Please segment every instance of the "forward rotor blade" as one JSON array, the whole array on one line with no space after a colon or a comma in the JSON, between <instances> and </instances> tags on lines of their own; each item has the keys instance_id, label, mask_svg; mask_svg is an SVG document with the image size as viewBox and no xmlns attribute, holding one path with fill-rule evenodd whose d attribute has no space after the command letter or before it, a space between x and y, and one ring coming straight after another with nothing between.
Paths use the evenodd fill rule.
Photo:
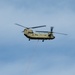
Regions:
<instances>
[{"instance_id":1,"label":"forward rotor blade","mask_svg":"<svg viewBox=\"0 0 75 75\"><path fill-rule=\"evenodd\" d=\"M17 23L14 24L24 28L28 28L24 26Z\"/></svg>"},{"instance_id":2,"label":"forward rotor blade","mask_svg":"<svg viewBox=\"0 0 75 75\"><path fill-rule=\"evenodd\" d=\"M64 33L53 32L54 33L64 35L69 35Z\"/></svg>"},{"instance_id":3,"label":"forward rotor blade","mask_svg":"<svg viewBox=\"0 0 75 75\"><path fill-rule=\"evenodd\" d=\"M40 26L31 27L29 28L36 29L34 28L46 27L46 25L42 25Z\"/></svg>"},{"instance_id":4,"label":"forward rotor blade","mask_svg":"<svg viewBox=\"0 0 75 75\"><path fill-rule=\"evenodd\" d=\"M14 24L20 26L24 28L28 28L29 30L29 28L33 29L42 27L46 27L46 25L37 26L33 27L26 27L17 23Z\"/></svg>"}]
</instances>

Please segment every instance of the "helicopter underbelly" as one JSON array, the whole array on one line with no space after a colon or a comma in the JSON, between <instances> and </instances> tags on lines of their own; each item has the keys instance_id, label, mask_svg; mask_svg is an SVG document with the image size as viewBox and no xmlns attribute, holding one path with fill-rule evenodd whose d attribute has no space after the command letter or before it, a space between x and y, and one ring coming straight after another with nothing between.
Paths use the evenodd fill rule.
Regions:
<instances>
[{"instance_id":1,"label":"helicopter underbelly","mask_svg":"<svg viewBox=\"0 0 75 75\"><path fill-rule=\"evenodd\" d=\"M36 33L36 35L28 35L24 34L27 38L32 39L38 39L36 40L40 39L39 40L45 39L43 40L51 40L55 38L54 36L48 37L48 35L38 35L38 37Z\"/></svg>"}]
</instances>

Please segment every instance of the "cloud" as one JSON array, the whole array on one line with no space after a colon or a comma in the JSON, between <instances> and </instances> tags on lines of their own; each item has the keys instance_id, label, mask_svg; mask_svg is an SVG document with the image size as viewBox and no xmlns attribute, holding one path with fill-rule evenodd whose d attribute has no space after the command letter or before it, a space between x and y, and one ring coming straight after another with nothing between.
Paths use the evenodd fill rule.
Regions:
<instances>
[{"instance_id":1,"label":"cloud","mask_svg":"<svg viewBox=\"0 0 75 75\"><path fill-rule=\"evenodd\" d=\"M58 50L60 49L60 50L62 50L63 53L63 49L65 51L66 48L66 54L69 48L69 51L71 53L72 50L74 52L74 49L75 47L73 46L75 43L74 43L75 35L74 35L75 29L74 29L75 27L74 24L75 24L74 19L75 19L75 15L74 12L71 11L61 11L59 13L53 13L53 14L41 14L41 13L36 13L36 12L29 12L29 11L27 11L26 12L22 10L17 10L12 7L8 7L8 6L6 6L7 9L4 8L4 9L1 9L0 15L1 17L0 18L1 22L0 22L0 48L2 50L4 49L5 51L8 51L8 52L11 54L11 52L13 53L12 55L14 54L13 52L15 51L18 52L19 49L20 51L23 50L24 51L24 50L26 51L27 49L31 51L33 48L34 45L36 47L36 45L39 46L39 48L37 47L38 50L42 49L43 50L43 49L47 49L48 48L48 50L47 50L48 53L48 50L51 50L51 49L53 50L54 49L54 51L58 51L59 52ZM37 41L35 41L35 44L34 41L30 41L29 43L27 38L23 35L22 31L23 31L23 28L19 27L18 26L14 25L14 23L20 23L20 24L23 24L24 26L31 27L31 26L43 25L43 24L46 24L47 26L46 28L42 28L42 29L36 29L36 30L50 30L50 26L54 26L54 31L58 32L67 33L68 34L68 36L56 35L56 34L54 34L56 36L56 39L52 41L45 41L45 43L42 45L41 41L38 42L38 43L40 43L37 45ZM9 52L9 49L11 52ZM39 44L41 44L40 46ZM58 44L57 44L58 41ZM73 45L70 44L73 44ZM16 48L16 51L15 48ZM8 55L8 54L5 54ZM28 47L30 47L28 48ZM61 49L61 48L63 48ZM45 50L44 51L45 52ZM19 53L18 54L19 55ZM35 30L34 30L35 31ZM17 48L16 47L17 47ZM23 48L22 48L23 47ZM56 50L57 49L57 50ZM13 51L13 52L12 51ZM16 54L15 54L16 55ZM24 54L23 55L24 55ZM17 57L18 57L18 56Z\"/></svg>"},{"instance_id":2,"label":"cloud","mask_svg":"<svg viewBox=\"0 0 75 75\"><path fill-rule=\"evenodd\" d=\"M67 75L65 74L70 75L72 73L74 75L75 73L74 68L75 70L74 66L74 62L73 64L68 64L68 61L66 60L70 60L68 57L59 55L55 56L57 55L54 56L50 55L45 55L47 56L43 56L37 59L38 58L34 59L31 59L33 60L29 59L26 61L25 59L17 60L13 62L6 63L2 64L4 63L0 63L1 65L0 70L0 74L3 75L11 75L9 74L14 75L12 74L17 75L23 74L22 75L28 74L26 75L33 75L31 74L36 75L34 74L39 75L47 75L45 74L50 75L48 74L56 75L54 74L59 75L59 74L64 75L62 74Z\"/></svg>"},{"instance_id":3,"label":"cloud","mask_svg":"<svg viewBox=\"0 0 75 75\"><path fill-rule=\"evenodd\" d=\"M75 74L74 70L75 68L73 67L72 67L68 69L69 68L65 69L58 68L58 66L54 69L55 68L51 69L50 69L46 71L41 71L43 72L36 74L39 75L47 75L45 74L50 75L51 74L52 75L56 75L54 74L58 75L62 74L61 75L65 74L63 75L68 75L73 74L74 75Z\"/></svg>"},{"instance_id":4,"label":"cloud","mask_svg":"<svg viewBox=\"0 0 75 75\"><path fill-rule=\"evenodd\" d=\"M75 6L74 4L75 2L74 0L62 0L64 1L60 0L55 1L57 0L42 0L44 1L40 0L36 1L34 0L30 1L32 0L14 0L8 1L10 0L4 1L6 0L1 0L0 3L1 3L8 6L9 5L10 6L14 6L12 7L19 9L27 10L31 11L29 10L36 12L34 11L39 12L39 11L43 12L48 11L46 12L51 12L51 13L59 10L63 10L66 9L64 10L70 9L71 10L75 10L74 8Z\"/></svg>"},{"instance_id":5,"label":"cloud","mask_svg":"<svg viewBox=\"0 0 75 75\"><path fill-rule=\"evenodd\" d=\"M54 26L54 31L65 33L69 34L69 38L70 37L74 39L74 34L73 36L74 32L74 26L75 22L74 24L75 15L74 13L70 11L71 12L65 11L60 11L59 13L51 14L46 14L48 13L44 14L39 13L24 11L19 11L13 8L9 7L10 8L4 9L1 10L0 14L1 18L0 16L1 23L0 21L0 26L1 30L0 28L1 39L2 39L7 42L6 38L7 39L11 40L13 36L13 39L16 39L18 41L22 40L18 38L20 37L24 38L22 37L23 35L24 34L20 32L23 31L23 28L18 27L13 24L15 23L19 23L25 25L23 26L28 26L28 27L40 25L46 24L47 26L46 28L42 28L42 30L50 30L50 28L49 28L51 25ZM41 29L36 29L39 30Z\"/></svg>"},{"instance_id":6,"label":"cloud","mask_svg":"<svg viewBox=\"0 0 75 75\"><path fill-rule=\"evenodd\" d=\"M29 71L29 74L41 75L62 75L62 74L67 75L75 74L74 69L75 71L75 66L74 61L75 53L74 49L75 51L74 43L75 45L75 34L74 36L75 28L75 23L74 18L75 20L74 6L70 6L75 2L72 0L61 1L57 0L58 1L52 0L46 0L42 1L42 0L37 1L31 0L33 1L27 0L14 0L8 1L2 0L2 1L0 0L0 3L2 7L0 7L0 44L0 63L1 61L0 74L3 75L21 75L26 74L25 72L28 67ZM46 28L38 29L35 30L50 30L50 26L54 26L54 31L59 32L66 33L69 35L67 36L63 36L54 34L56 37L56 39L52 41L46 41L43 43L40 41L32 41L31 39L30 43L26 37L25 37L21 31L23 31L23 28L19 27L13 24L15 23L19 23L27 27L35 26L40 25L46 24L47 26ZM31 62L29 64L29 60L32 58ZM27 66L30 65L29 67Z\"/></svg>"}]
</instances>

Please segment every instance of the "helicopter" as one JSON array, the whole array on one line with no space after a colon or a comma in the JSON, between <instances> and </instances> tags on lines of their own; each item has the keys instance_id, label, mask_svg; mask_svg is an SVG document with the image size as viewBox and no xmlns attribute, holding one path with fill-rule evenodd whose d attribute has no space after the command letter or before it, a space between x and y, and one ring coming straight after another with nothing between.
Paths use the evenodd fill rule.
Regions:
<instances>
[{"instance_id":1,"label":"helicopter","mask_svg":"<svg viewBox=\"0 0 75 75\"><path fill-rule=\"evenodd\" d=\"M33 39L34 40L42 40L43 43L45 39L46 40L51 40L55 39L55 37L53 33L65 35L67 35L67 34L55 32L53 32L53 28L55 27L51 27L50 30L51 31L35 31L34 33L32 29L44 27L46 27L46 25L37 26L33 27L26 27L17 23L14 24L24 28L24 31L23 32L25 36L29 39L29 41Z\"/></svg>"}]
</instances>

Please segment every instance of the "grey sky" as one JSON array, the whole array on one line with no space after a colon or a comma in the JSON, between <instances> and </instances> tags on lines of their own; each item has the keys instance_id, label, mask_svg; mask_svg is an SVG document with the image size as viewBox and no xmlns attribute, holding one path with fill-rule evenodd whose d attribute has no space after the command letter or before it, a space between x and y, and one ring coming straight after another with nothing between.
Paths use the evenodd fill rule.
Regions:
<instances>
[{"instance_id":1,"label":"grey sky","mask_svg":"<svg viewBox=\"0 0 75 75\"><path fill-rule=\"evenodd\" d=\"M37 0L39 1L31 0L0 0L0 67L0 75L26 75L26 70L29 75L56 75L75 75L75 45L74 47L75 41L75 1L73 0ZM46 28L38 29L35 30L49 30L50 28L50 26L54 26L54 31L59 32L67 33L68 35L69 36L65 36L53 34L56 36L56 39L52 41L46 41L43 43L40 41L31 41L29 42L27 38L22 33L23 30L24 29L14 25L14 23L19 23L29 27L39 25L46 24L47 26Z\"/></svg>"}]
</instances>

